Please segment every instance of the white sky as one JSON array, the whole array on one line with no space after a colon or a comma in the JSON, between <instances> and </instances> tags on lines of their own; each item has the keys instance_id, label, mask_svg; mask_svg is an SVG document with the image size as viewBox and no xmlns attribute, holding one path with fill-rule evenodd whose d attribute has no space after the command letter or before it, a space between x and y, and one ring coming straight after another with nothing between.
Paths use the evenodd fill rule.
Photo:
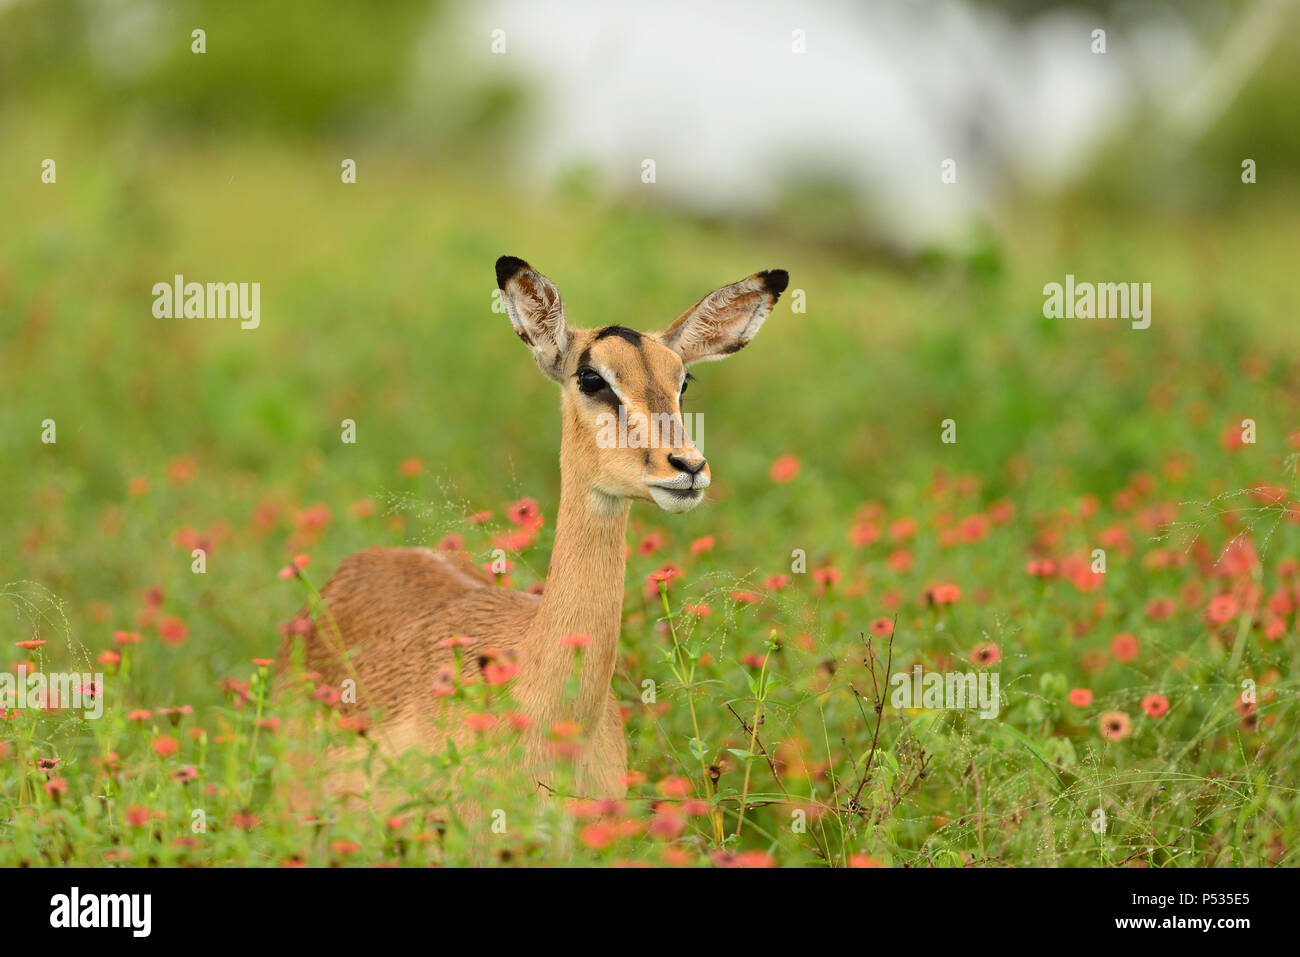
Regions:
<instances>
[{"instance_id":1,"label":"white sky","mask_svg":"<svg viewBox=\"0 0 1300 957\"><path fill-rule=\"evenodd\" d=\"M654 158L661 195L718 212L762 205L792 167L810 167L838 174L869 201L874 226L903 243L959 237L973 211L994 209L1000 180L1051 188L1081 171L1096 144L1146 98L1171 96L1201 69L1201 57L1189 34L1177 22L1111 23L1077 14L1053 14L1014 24L996 10L948 0L867 4L836 0L794 4L763 0L497 0L470 14L471 68L502 71L535 84L541 111L519 135L521 169L543 184L564 164L578 160L595 161L614 188L638 188L642 159ZM956 159L958 186L940 183L940 162ZM506 55L490 54L489 35L498 27L506 33ZM1107 54L1089 52L1094 28L1107 29ZM791 50L793 29L805 30L808 52L798 56Z\"/></svg>"}]
</instances>

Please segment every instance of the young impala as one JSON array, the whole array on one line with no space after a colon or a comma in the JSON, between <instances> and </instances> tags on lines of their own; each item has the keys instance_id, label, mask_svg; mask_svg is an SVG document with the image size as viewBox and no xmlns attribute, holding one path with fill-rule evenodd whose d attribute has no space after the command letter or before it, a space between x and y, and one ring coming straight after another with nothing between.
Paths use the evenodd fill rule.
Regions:
<instances>
[{"instance_id":1,"label":"young impala","mask_svg":"<svg viewBox=\"0 0 1300 957\"><path fill-rule=\"evenodd\" d=\"M425 548L373 548L347 556L322 592L329 609L304 631L303 665L335 688L352 676L359 690L353 714L378 709L379 717L367 733L385 755L413 748L440 752L450 739L462 745L463 722L433 721L443 703L431 693L437 671L456 664L455 650L445 640L460 635L469 641L460 647L463 674L478 675L485 653L512 658L519 669L509 687L518 709L530 719L520 756L529 770L546 764L546 733L557 721L577 721L585 733L575 765L577 793L597 798L625 794L626 750L619 707L611 689L623 604L626 522L632 500L646 500L670 512L686 512L699 504L711 482L708 463L682 430L680 401L690 363L723 358L743 348L756 334L789 281L785 270L764 271L710 293L655 335L617 325L581 330L568 325L560 295L553 283L519 258L503 257L496 262L497 279L512 326L542 369L561 389L561 493L549 572L541 597L497 586L491 576L467 560ZM664 430L658 447L613 447L598 437L599 426L622 406L628 417L666 415L678 427ZM337 790L364 789L367 781L344 769L352 754L323 755L327 774ZM579 652L564 637L581 633L592 639L582 651L577 694L564 694ZM282 644L278 672L286 674L295 636Z\"/></svg>"}]
</instances>

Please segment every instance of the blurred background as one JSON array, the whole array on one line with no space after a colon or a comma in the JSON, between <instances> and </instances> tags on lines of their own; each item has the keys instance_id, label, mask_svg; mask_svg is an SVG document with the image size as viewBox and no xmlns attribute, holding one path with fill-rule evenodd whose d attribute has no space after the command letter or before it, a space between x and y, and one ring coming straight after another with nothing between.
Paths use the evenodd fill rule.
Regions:
<instances>
[{"instance_id":1,"label":"blurred background","mask_svg":"<svg viewBox=\"0 0 1300 957\"><path fill-rule=\"evenodd\" d=\"M1134 472L1178 461L1211 488L1278 480L1295 416L1298 331L1293 270L1300 223L1297 14L1294 3L773 2L284 2L262 5L144 0L0 0L0 437L4 475L0 581L41 581L63 600L74 632L121 624L153 583L203 637L194 674L159 673L157 694L197 692L252 651L269 653L294 606L273 576L288 552L312 548L323 567L363 544L431 543L464 530L464 515L528 493L554 514L559 429L553 393L492 305L496 256L522 255L558 283L574 324L657 328L711 289L766 267L788 268L807 312L781 307L743 358L704 369L692 393L717 470L710 505L691 517L633 514L681 539L725 527L729 543L769 571L800 541L832 560L853 507L872 499L906 512L938 471L977 476L982 501L1009 495L1026 510L1122 488ZM1042 286L1069 273L1082 280L1152 283L1153 327L1135 332L1124 321L1044 319ZM151 287L180 273L192 281L261 282L261 325L153 318ZM1260 422L1260 457L1230 459L1219 436L1245 414ZM806 480L798 495L772 494L767 466L779 455L796 455ZM545 549L520 558L520 583L545 574ZM207 579L188 574L192 543L212 549ZM939 421L958 417L959 445L938 445ZM40 444L42 420L57 421L57 445ZM356 420L357 445L340 443L341 420ZM343 160L356 161L356 184L340 181ZM41 182L43 160L56 160L57 182ZM1247 157L1259 181L1241 182Z\"/></svg>"}]
</instances>

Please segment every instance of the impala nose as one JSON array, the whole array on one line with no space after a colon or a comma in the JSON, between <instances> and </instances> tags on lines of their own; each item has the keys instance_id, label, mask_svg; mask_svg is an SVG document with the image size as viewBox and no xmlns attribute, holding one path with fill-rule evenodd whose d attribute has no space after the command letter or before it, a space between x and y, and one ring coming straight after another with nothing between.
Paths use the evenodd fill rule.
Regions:
<instances>
[{"instance_id":1,"label":"impala nose","mask_svg":"<svg viewBox=\"0 0 1300 957\"><path fill-rule=\"evenodd\" d=\"M667 460L670 465L693 476L700 472L706 464L706 459L696 451L695 453L686 455L669 454Z\"/></svg>"}]
</instances>

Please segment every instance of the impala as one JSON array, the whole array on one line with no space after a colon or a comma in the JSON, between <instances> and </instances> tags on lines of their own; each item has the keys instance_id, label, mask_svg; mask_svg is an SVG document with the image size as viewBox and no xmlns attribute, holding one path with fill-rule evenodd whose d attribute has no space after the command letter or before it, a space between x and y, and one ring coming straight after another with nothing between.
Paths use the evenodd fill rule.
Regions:
<instances>
[{"instance_id":1,"label":"impala","mask_svg":"<svg viewBox=\"0 0 1300 957\"><path fill-rule=\"evenodd\" d=\"M645 500L669 512L687 512L700 503L711 481L708 463L680 426L681 402L691 363L723 358L743 348L756 334L789 281L785 270L766 270L708 294L658 333L642 333L618 324L583 330L570 327L556 285L519 258L501 257L495 270L510 322L544 374L560 386L562 425L560 456L561 489L552 556L541 597L496 585L494 578L465 558L424 548L373 548L347 556L321 593L328 610L303 627L302 663L331 686L353 677L360 692L351 712L377 711L379 716L367 733L385 755L415 748L437 753L453 740L460 746L472 734L461 722L448 721L432 691L437 676L460 663L462 678L473 678L489 662L507 657L518 670L508 688L528 721L518 758L530 773L547 764L547 731L558 721L577 722L583 733L574 766L576 793L591 797L620 797L625 793L626 749L619 706L611 688L622 614L628 513L632 500ZM665 430L657 448L598 441L599 424L610 414L670 416L679 427ZM338 791L366 784L345 767L356 751L324 754L326 774ZM285 674L297 636L282 643L278 672ZM578 667L577 694L565 694L566 683ZM590 636L581 652L565 636Z\"/></svg>"}]
</instances>

